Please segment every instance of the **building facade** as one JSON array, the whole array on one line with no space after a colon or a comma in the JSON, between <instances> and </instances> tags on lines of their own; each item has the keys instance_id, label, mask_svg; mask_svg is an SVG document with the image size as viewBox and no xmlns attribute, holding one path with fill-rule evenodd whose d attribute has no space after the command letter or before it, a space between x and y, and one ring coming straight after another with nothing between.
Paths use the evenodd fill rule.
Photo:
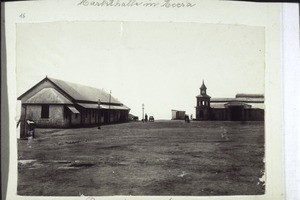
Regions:
<instances>
[{"instance_id":1,"label":"building facade","mask_svg":"<svg viewBox=\"0 0 300 200\"><path fill-rule=\"evenodd\" d=\"M171 110L172 116L172 118L170 119L175 120L184 120L185 118L185 111L173 110Z\"/></svg>"},{"instance_id":2,"label":"building facade","mask_svg":"<svg viewBox=\"0 0 300 200\"><path fill-rule=\"evenodd\" d=\"M264 121L264 95L258 94L237 94L235 98L211 98L206 92L207 89L203 81L202 85L200 88L200 94L196 96L197 102L195 109L196 109L196 120L208 120L229 121Z\"/></svg>"},{"instance_id":3,"label":"building facade","mask_svg":"<svg viewBox=\"0 0 300 200\"><path fill-rule=\"evenodd\" d=\"M211 112L210 105L210 98L211 98L206 92L207 89L203 81L201 86L200 89L200 94L196 96L197 101L196 106L196 119L199 120L210 120L211 117L210 112Z\"/></svg>"},{"instance_id":4,"label":"building facade","mask_svg":"<svg viewBox=\"0 0 300 200\"><path fill-rule=\"evenodd\" d=\"M23 94L17 99L21 101L21 137L26 135L26 120L30 119L34 121L36 127L47 128L57 128L80 127L90 126L102 124L119 123L128 121L128 116L130 109L115 98L109 94L99 89L81 85L60 80L52 78L46 77Z\"/></svg>"}]
</instances>

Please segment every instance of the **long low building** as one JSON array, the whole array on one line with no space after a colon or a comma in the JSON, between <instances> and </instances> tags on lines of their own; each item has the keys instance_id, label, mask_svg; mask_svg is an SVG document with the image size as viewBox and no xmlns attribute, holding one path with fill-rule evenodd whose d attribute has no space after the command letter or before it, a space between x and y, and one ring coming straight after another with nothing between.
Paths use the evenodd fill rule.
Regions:
<instances>
[{"instance_id":1,"label":"long low building","mask_svg":"<svg viewBox=\"0 0 300 200\"><path fill-rule=\"evenodd\" d=\"M46 77L23 94L17 98L21 101L21 138L26 132L25 123L28 118L34 121L36 127L62 128L91 126L100 124L119 123L128 121L128 116L130 109L112 96L104 91L96 88L85 86L52 78Z\"/></svg>"},{"instance_id":2,"label":"long low building","mask_svg":"<svg viewBox=\"0 0 300 200\"><path fill-rule=\"evenodd\" d=\"M207 89L203 81L201 88L200 89L200 94L196 96L197 100L196 111L196 120L210 120L231 121L264 121L264 95L260 94L238 94L233 98L211 98L206 92Z\"/></svg>"},{"instance_id":3,"label":"long low building","mask_svg":"<svg viewBox=\"0 0 300 200\"><path fill-rule=\"evenodd\" d=\"M211 112L211 119L214 120L221 120L244 121L263 121L264 119L264 96L259 94L237 94L235 98L211 98L210 102Z\"/></svg>"}]
</instances>

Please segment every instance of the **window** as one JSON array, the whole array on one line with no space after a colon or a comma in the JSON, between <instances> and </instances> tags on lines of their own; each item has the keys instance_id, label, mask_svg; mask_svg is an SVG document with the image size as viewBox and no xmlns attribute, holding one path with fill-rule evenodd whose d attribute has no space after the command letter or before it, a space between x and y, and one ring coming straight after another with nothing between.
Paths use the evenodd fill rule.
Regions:
<instances>
[{"instance_id":1,"label":"window","mask_svg":"<svg viewBox=\"0 0 300 200\"><path fill-rule=\"evenodd\" d=\"M68 116L68 111L69 113L67 106L64 106L64 116L67 120Z\"/></svg>"},{"instance_id":2,"label":"window","mask_svg":"<svg viewBox=\"0 0 300 200\"><path fill-rule=\"evenodd\" d=\"M75 113L75 118L78 118L78 113Z\"/></svg>"},{"instance_id":3,"label":"window","mask_svg":"<svg viewBox=\"0 0 300 200\"><path fill-rule=\"evenodd\" d=\"M41 118L49 118L49 105L42 105L41 114Z\"/></svg>"}]
</instances>

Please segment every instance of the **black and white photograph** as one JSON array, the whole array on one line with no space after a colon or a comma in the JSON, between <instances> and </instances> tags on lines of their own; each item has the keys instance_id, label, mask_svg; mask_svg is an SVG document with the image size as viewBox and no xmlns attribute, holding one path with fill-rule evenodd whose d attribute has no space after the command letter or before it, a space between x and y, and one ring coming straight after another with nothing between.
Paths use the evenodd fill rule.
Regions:
<instances>
[{"instance_id":1,"label":"black and white photograph","mask_svg":"<svg viewBox=\"0 0 300 200\"><path fill-rule=\"evenodd\" d=\"M264 28L243 26L185 23L93 22L54 22L56 23L17 24L17 88L19 105L17 114L19 134L18 147L18 194L37 196L75 196L79 195L108 196L116 195L159 196L261 195L265 193L264 168L264 57Z\"/></svg>"},{"instance_id":2,"label":"black and white photograph","mask_svg":"<svg viewBox=\"0 0 300 200\"><path fill-rule=\"evenodd\" d=\"M8 139L1 142L9 144L8 158L4 166L9 170L7 178L7 199L80 199L84 200L107 199L166 199L282 199L284 195L284 173L281 63L281 7L277 4L265 4L215 1L173 0L141 0L122 5L125 0L110 1L116 4L106 4L101 1L46 1L7 3L6 26L7 69L6 73L9 119L4 125L8 128Z\"/></svg>"}]
</instances>

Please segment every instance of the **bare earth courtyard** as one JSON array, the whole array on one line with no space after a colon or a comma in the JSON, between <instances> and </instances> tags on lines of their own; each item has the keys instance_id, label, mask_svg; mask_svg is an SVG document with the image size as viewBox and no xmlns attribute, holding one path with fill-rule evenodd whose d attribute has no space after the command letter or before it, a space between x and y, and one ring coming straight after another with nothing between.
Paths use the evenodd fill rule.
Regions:
<instances>
[{"instance_id":1,"label":"bare earth courtyard","mask_svg":"<svg viewBox=\"0 0 300 200\"><path fill-rule=\"evenodd\" d=\"M36 139L32 141L18 140L18 195L43 195L76 196L81 195L90 196L125 195L180 195L184 196L195 195L247 195L264 194L264 182L261 178L264 172L264 122L238 122L194 121L187 123L180 121L170 121L166 120L151 123L136 122L102 126L100 131L97 127L72 129L36 129Z\"/></svg>"}]
</instances>

